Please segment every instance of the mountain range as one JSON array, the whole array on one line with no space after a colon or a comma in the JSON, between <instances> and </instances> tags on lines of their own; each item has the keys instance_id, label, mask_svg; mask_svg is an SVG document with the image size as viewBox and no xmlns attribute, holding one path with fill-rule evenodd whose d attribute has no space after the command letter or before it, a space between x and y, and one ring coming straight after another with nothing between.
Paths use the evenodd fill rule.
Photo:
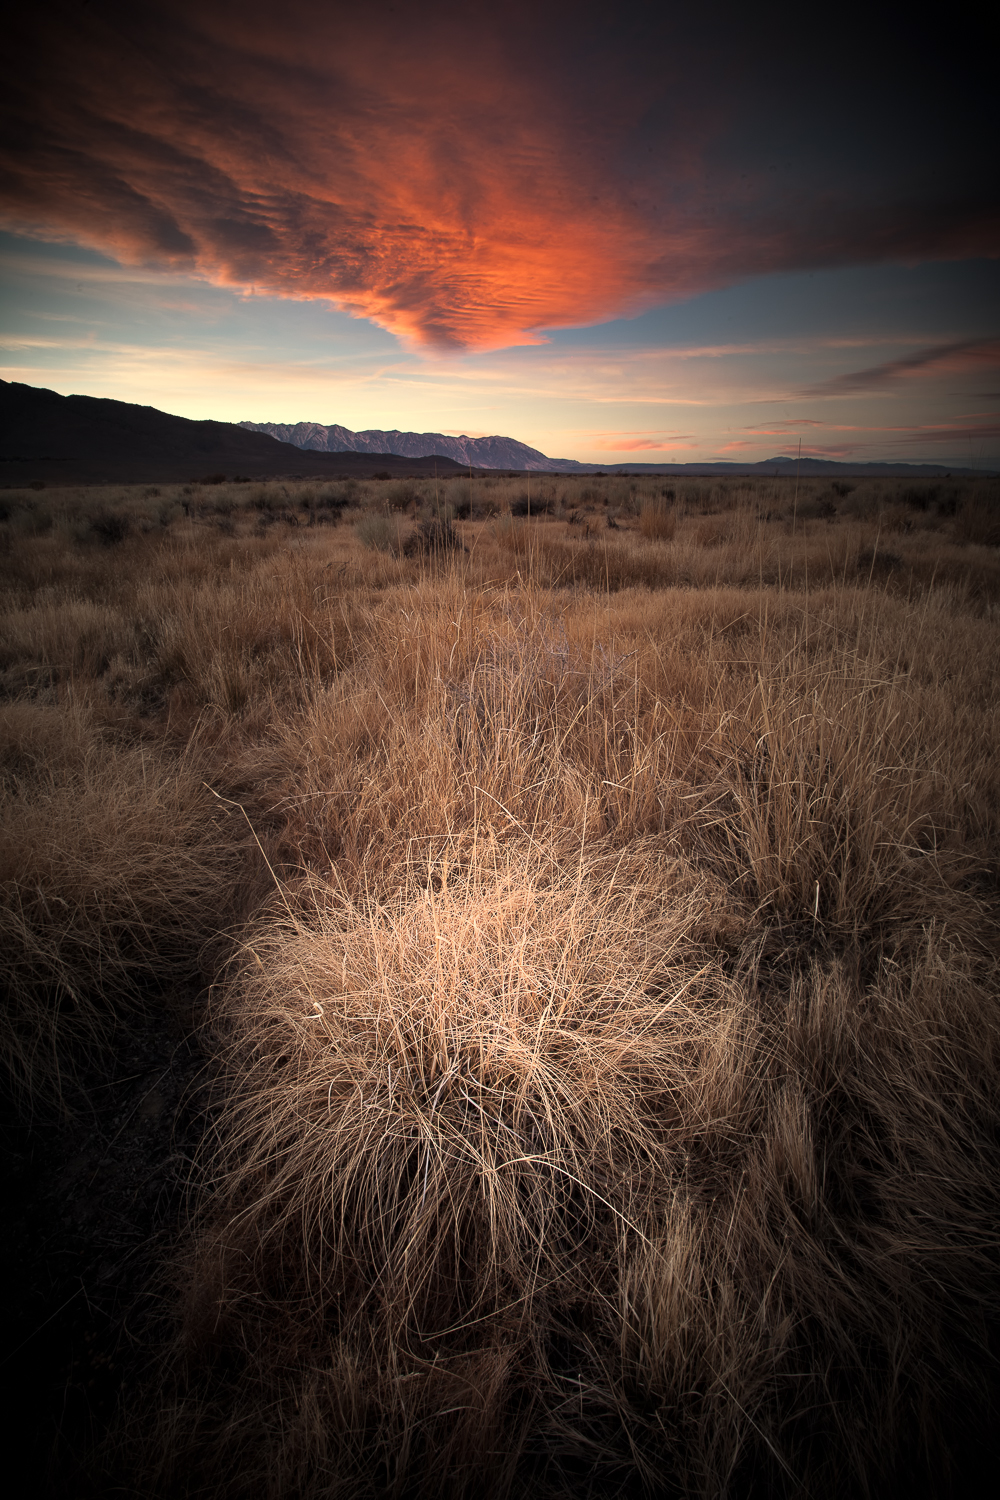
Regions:
<instances>
[{"instance_id":1,"label":"mountain range","mask_svg":"<svg viewBox=\"0 0 1000 1500\"><path fill-rule=\"evenodd\" d=\"M300 422L295 424L243 421L238 424L248 431L263 433L304 450L327 452L350 451L413 458L440 455L466 467L528 471L574 470L585 467L572 460L554 459L512 438L496 435L477 438L431 433L421 433L374 429L357 432L336 424L328 426L314 422Z\"/></svg>"},{"instance_id":2,"label":"mountain range","mask_svg":"<svg viewBox=\"0 0 1000 1500\"><path fill-rule=\"evenodd\" d=\"M150 407L108 399L78 395L64 396L51 390L0 380L0 485L183 482L214 476L261 478L293 477L319 479L389 477L440 474L443 478L463 471L447 458L401 458L388 454L310 452L232 423L182 418Z\"/></svg>"},{"instance_id":3,"label":"mountain range","mask_svg":"<svg viewBox=\"0 0 1000 1500\"><path fill-rule=\"evenodd\" d=\"M416 459L436 455L468 468L575 473L594 473L597 466L569 459L551 457L512 438L495 435L481 438L375 429L356 432L342 426L303 421L296 424L241 422L239 426L309 451L389 454ZM984 472L932 464L855 462L782 455L755 462L648 463L620 462L603 466L607 473L656 474L696 477L719 475L791 475L812 476L927 477Z\"/></svg>"},{"instance_id":4,"label":"mountain range","mask_svg":"<svg viewBox=\"0 0 1000 1500\"><path fill-rule=\"evenodd\" d=\"M536 449L507 437L474 438L375 430L356 433L339 426L191 420L137 404L79 395L64 396L51 390L0 380L0 485L181 482L209 477L364 478L437 475L444 478L472 470L540 471L678 476L815 476L924 477L977 474L985 471L926 464L852 463L784 455L759 462L659 463L616 463L600 468L565 459L550 459Z\"/></svg>"}]
</instances>

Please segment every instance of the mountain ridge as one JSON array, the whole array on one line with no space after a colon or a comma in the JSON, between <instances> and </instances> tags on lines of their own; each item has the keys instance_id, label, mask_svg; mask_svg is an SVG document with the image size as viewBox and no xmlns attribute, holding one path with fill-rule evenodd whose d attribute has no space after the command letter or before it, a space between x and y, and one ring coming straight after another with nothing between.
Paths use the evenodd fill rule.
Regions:
<instances>
[{"instance_id":1,"label":"mountain ridge","mask_svg":"<svg viewBox=\"0 0 1000 1500\"><path fill-rule=\"evenodd\" d=\"M370 431L360 434L319 424L253 424L188 419L140 404L82 395L65 396L52 390L0 379L0 487L15 487L35 483L66 484L182 482L224 473L230 477L362 478L458 475L464 471L561 472L571 475L630 474L637 478L657 475L681 478L803 476L941 478L992 474L995 470L917 463L857 463L783 455L756 462L634 463L585 464L575 460L553 459L513 439ZM280 432L330 443L366 440L372 446L325 450L283 440ZM374 445L389 438L396 451Z\"/></svg>"},{"instance_id":2,"label":"mountain ridge","mask_svg":"<svg viewBox=\"0 0 1000 1500\"><path fill-rule=\"evenodd\" d=\"M181 482L219 473L249 477L371 478L381 471L394 478L416 472L429 477L437 468L443 477L463 472L448 459L398 458L388 454L310 452L232 423L190 419L166 413L154 407L82 395L64 396L49 389L0 380L0 485L103 483Z\"/></svg>"},{"instance_id":3,"label":"mountain ridge","mask_svg":"<svg viewBox=\"0 0 1000 1500\"><path fill-rule=\"evenodd\" d=\"M435 433L404 432L398 429L354 431L338 424L327 425L306 421L290 424L244 420L237 424L246 430L267 435L307 451L382 453L411 458L441 456L471 468L531 471L584 467L574 460L554 459L515 439L498 435L476 438Z\"/></svg>"}]
</instances>

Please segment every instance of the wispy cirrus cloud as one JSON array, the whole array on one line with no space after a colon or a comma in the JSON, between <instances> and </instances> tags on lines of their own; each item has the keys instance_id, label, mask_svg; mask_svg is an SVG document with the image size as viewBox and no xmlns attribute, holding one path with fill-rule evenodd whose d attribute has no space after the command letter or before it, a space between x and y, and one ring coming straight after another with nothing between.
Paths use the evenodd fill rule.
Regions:
<instances>
[{"instance_id":1,"label":"wispy cirrus cloud","mask_svg":"<svg viewBox=\"0 0 1000 1500\"><path fill-rule=\"evenodd\" d=\"M865 145L815 128L810 95L788 69L788 45L779 22L734 16L725 29L683 15L565 3L509 4L496 16L460 5L329 5L291 0L279 11L259 0L132 6L113 0L90 8L58 0L18 19L6 39L4 216L11 227L92 244L126 263L194 272L212 281L302 299L326 299L420 347L482 350L545 339L545 330L597 322L761 273L907 257L988 254L1000 243L999 205L982 190L970 120L977 91L948 92L926 130L939 156L963 150L944 194L918 120L904 139L893 128L893 74L880 73L878 33L850 74L867 107ZM835 40L820 66L839 79Z\"/></svg>"},{"instance_id":2,"label":"wispy cirrus cloud","mask_svg":"<svg viewBox=\"0 0 1000 1500\"><path fill-rule=\"evenodd\" d=\"M836 376L807 388L802 394L808 398L821 398L858 395L877 391L905 379L984 371L1000 367L1000 337L994 336L935 345L878 365Z\"/></svg>"},{"instance_id":3,"label":"wispy cirrus cloud","mask_svg":"<svg viewBox=\"0 0 1000 1500\"><path fill-rule=\"evenodd\" d=\"M900 431L902 441L911 444L937 444L957 447L962 439L974 445L1000 437L1000 412L987 416L979 416L968 419L959 418L948 422L920 424Z\"/></svg>"},{"instance_id":4,"label":"wispy cirrus cloud","mask_svg":"<svg viewBox=\"0 0 1000 1500\"><path fill-rule=\"evenodd\" d=\"M811 422L807 425L819 431L802 439L802 456L829 458L849 458L869 455L874 448L881 451L905 448L948 448L959 454L963 447L976 451L1000 438L1000 412L961 415L949 420L906 424L830 424ZM777 444L790 437L796 440L791 452L797 449L796 429L803 424L791 421L744 428L746 436L729 440L720 446L720 452L747 452L759 448L761 438L774 438Z\"/></svg>"}]
</instances>

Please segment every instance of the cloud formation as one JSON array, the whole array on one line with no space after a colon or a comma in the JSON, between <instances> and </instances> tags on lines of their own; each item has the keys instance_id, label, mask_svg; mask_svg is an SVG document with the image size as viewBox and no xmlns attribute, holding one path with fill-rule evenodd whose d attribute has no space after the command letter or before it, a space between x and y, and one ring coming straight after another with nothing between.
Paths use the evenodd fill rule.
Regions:
<instances>
[{"instance_id":1,"label":"cloud formation","mask_svg":"<svg viewBox=\"0 0 1000 1500\"><path fill-rule=\"evenodd\" d=\"M848 396L875 391L909 377L925 377L958 374L1000 368L1000 338L990 337L936 345L876 366L840 375L810 387L802 393L808 397L827 397Z\"/></svg>"},{"instance_id":2,"label":"cloud formation","mask_svg":"<svg viewBox=\"0 0 1000 1500\"><path fill-rule=\"evenodd\" d=\"M942 87L939 56L934 90L900 133L896 77L919 87L919 60L896 54L889 74L870 24L865 56L843 75L835 41L810 59L807 88L780 17L710 26L642 5L614 12L584 4L509 4L498 20L465 6L376 3L360 8L292 0L278 10L257 0L180 0L168 8L99 0L86 7L59 1L22 18L7 39L0 193L7 226L94 245L127 264L173 266L223 284L333 302L417 345L481 349L539 341L545 329L594 323L761 273L887 259L993 254L1000 248L1000 214L988 146L971 112L988 109L967 77L961 95ZM844 120L864 106L864 135L817 124L813 89L824 86L823 66Z\"/></svg>"},{"instance_id":3,"label":"cloud formation","mask_svg":"<svg viewBox=\"0 0 1000 1500\"><path fill-rule=\"evenodd\" d=\"M612 433L601 438L592 440L589 444L591 448L599 451L620 452L638 452L643 451L664 452L693 447L692 435L681 435L668 439L632 438L625 436L617 437Z\"/></svg>"},{"instance_id":4,"label":"cloud formation","mask_svg":"<svg viewBox=\"0 0 1000 1500\"><path fill-rule=\"evenodd\" d=\"M933 422L866 424L785 421L743 428L748 437L727 441L719 447L722 452L758 451L760 438L774 438L787 451L796 452L796 446L788 446L788 438L799 439L795 429L807 425L819 431L808 438L802 434L802 456L829 458L857 457L870 454L873 448L881 451L908 446L947 446L958 455L963 446L981 446L1000 437L1000 412L981 412L959 415L949 420Z\"/></svg>"}]
</instances>

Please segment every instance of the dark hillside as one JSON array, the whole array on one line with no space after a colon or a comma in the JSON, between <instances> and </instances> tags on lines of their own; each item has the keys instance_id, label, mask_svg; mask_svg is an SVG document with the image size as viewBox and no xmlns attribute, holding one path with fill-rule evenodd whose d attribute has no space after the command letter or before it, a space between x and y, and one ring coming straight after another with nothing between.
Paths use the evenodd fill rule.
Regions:
<instances>
[{"instance_id":1,"label":"dark hillside","mask_svg":"<svg viewBox=\"0 0 1000 1500\"><path fill-rule=\"evenodd\" d=\"M100 483L184 482L214 475L260 477L291 476L314 478L397 476L465 472L446 457L402 458L387 454L311 452L226 422L189 420L147 406L77 395L66 397L46 389L0 381L0 485Z\"/></svg>"}]
</instances>

